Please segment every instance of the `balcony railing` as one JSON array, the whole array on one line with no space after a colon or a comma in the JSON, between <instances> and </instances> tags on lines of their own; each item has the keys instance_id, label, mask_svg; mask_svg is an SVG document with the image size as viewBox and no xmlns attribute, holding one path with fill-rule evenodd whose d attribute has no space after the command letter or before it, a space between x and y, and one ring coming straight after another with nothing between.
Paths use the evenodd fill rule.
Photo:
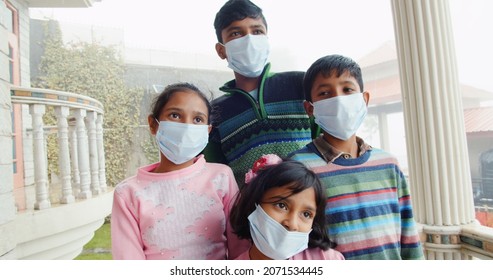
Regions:
<instances>
[{"instance_id":1,"label":"balcony railing","mask_svg":"<svg viewBox=\"0 0 493 280\"><path fill-rule=\"evenodd\" d=\"M32 130L35 196L34 203L34 209L39 210L51 207L52 202L50 197L55 197L48 192L57 188L49 188L47 159L46 128L43 119L47 106L53 106L58 123L54 129L57 133L58 161L61 195L56 201L63 204L68 204L74 202L76 198L87 199L104 192L107 190L105 169L105 157L103 143L103 107L100 102L92 98L72 93L43 89L31 88L11 87L11 98L13 103L28 105L32 120Z\"/></svg>"},{"instance_id":2,"label":"balcony railing","mask_svg":"<svg viewBox=\"0 0 493 280\"><path fill-rule=\"evenodd\" d=\"M72 259L79 255L84 245L94 236L94 232L103 224L105 218L111 213L112 199L112 188L107 187L105 168L105 155L103 143L103 107L100 102L92 98L72 93L33 88L24 88L11 86L11 99L13 104L22 104L25 112L29 107L30 118L26 111L23 120L24 161L25 165L25 185L14 187L14 193L20 193L18 201L22 201L26 206L18 211L12 224L15 232L10 239L12 250L3 257L9 259ZM48 161L47 140L50 134L56 134L56 143L58 159L57 174L48 174ZM56 120L56 125L50 127L45 124L43 119L48 107L53 107Z\"/></svg>"}]
</instances>

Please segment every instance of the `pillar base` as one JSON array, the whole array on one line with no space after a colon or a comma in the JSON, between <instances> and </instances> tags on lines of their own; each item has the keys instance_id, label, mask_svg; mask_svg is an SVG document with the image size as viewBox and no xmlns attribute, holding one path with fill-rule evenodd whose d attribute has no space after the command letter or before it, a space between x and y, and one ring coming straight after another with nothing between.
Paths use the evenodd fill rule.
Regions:
<instances>
[{"instance_id":1,"label":"pillar base","mask_svg":"<svg viewBox=\"0 0 493 280\"><path fill-rule=\"evenodd\" d=\"M61 198L60 203L65 204L67 204L75 202L75 197L73 195L69 195L71 196L68 196Z\"/></svg>"},{"instance_id":2,"label":"pillar base","mask_svg":"<svg viewBox=\"0 0 493 280\"><path fill-rule=\"evenodd\" d=\"M92 198L92 193L89 191L85 191L83 192L82 192L78 194L78 198L83 199L87 199Z\"/></svg>"},{"instance_id":3,"label":"pillar base","mask_svg":"<svg viewBox=\"0 0 493 280\"><path fill-rule=\"evenodd\" d=\"M493 259L493 229L482 226L476 220L468 224L456 226L433 226L420 224L418 227L426 259L431 260L460 260L483 259Z\"/></svg>"},{"instance_id":4,"label":"pillar base","mask_svg":"<svg viewBox=\"0 0 493 280\"><path fill-rule=\"evenodd\" d=\"M41 210L46 209L51 207L51 202L47 200L46 200L39 202L35 202L34 207L35 210Z\"/></svg>"}]
</instances>

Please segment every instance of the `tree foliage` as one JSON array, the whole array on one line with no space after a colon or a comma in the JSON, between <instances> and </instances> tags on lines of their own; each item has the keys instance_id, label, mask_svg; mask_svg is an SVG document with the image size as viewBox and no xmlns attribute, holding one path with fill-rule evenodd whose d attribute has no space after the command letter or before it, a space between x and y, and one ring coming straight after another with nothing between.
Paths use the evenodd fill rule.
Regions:
<instances>
[{"instance_id":1,"label":"tree foliage","mask_svg":"<svg viewBox=\"0 0 493 280\"><path fill-rule=\"evenodd\" d=\"M44 52L40 65L40 76L32 82L33 86L75 93L91 97L101 102L104 107L103 126L106 169L107 181L109 185L113 186L125 177L126 165L129 159L134 131L138 124L139 110L143 93L142 89L132 89L127 87L124 82L124 75L125 67L122 59L115 48L102 46L94 43L76 43L64 45L62 41L60 31L58 27L53 32L47 32L44 42ZM56 172L56 145L48 142L49 150L50 172ZM47 113L47 124L52 121Z\"/></svg>"}]
</instances>

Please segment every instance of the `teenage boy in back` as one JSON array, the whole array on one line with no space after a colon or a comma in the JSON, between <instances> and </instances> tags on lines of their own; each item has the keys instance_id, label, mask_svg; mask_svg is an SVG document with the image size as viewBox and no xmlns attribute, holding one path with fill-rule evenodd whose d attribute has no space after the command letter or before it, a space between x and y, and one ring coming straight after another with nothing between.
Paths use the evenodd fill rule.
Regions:
<instances>
[{"instance_id":1,"label":"teenage boy in back","mask_svg":"<svg viewBox=\"0 0 493 280\"><path fill-rule=\"evenodd\" d=\"M337 244L334 249L340 251L346 259L423 259L423 253L413 217L410 194L406 180L395 158L385 151L371 147L355 134L367 114L367 107L370 96L369 92L364 92L361 70L358 64L349 58L338 55L329 55L319 59L312 64L305 74L303 85L306 100L304 105L308 114L315 117L315 121L321 128L324 133L300 150L293 153L289 157L302 162L318 174L327 190L327 199L326 213L329 224L329 237Z\"/></svg>"},{"instance_id":2,"label":"teenage boy in back","mask_svg":"<svg viewBox=\"0 0 493 280\"><path fill-rule=\"evenodd\" d=\"M267 24L260 8L248 0L230 0L223 5L216 15L214 25L218 42L215 47L219 58L227 60L229 66L234 72L235 79L228 82L219 89L226 93L212 102L217 118L213 122L213 128L210 134L209 143L204 152L207 161L224 163L229 165L233 171L239 186L243 187L245 174L255 161L265 154L276 154L283 157L292 152L301 148L310 142L312 138L311 122L304 109L303 103L304 99L302 86L303 72L293 72L271 73L268 61L269 49L267 34Z\"/></svg>"}]
</instances>

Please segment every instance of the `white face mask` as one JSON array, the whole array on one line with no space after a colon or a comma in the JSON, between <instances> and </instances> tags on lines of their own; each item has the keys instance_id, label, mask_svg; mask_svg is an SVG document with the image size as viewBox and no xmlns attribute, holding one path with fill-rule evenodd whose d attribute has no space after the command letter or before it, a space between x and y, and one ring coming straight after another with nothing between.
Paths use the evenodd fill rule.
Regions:
<instances>
[{"instance_id":1,"label":"white face mask","mask_svg":"<svg viewBox=\"0 0 493 280\"><path fill-rule=\"evenodd\" d=\"M156 139L161 152L171 161L176 164L181 164L195 157L204 149L208 142L208 125L185 124L183 123L167 121L161 121L159 124L159 128L156 134Z\"/></svg>"},{"instance_id":2,"label":"white face mask","mask_svg":"<svg viewBox=\"0 0 493 280\"><path fill-rule=\"evenodd\" d=\"M367 114L367 107L362 93L352 93L354 94L333 97L319 101L313 103L314 109L313 113L315 118L315 122L326 132L335 137L342 140L346 140L356 133L356 132L362 123Z\"/></svg>"},{"instance_id":3,"label":"white face mask","mask_svg":"<svg viewBox=\"0 0 493 280\"><path fill-rule=\"evenodd\" d=\"M308 247L309 235L310 232L301 232L289 231L283 226L272 218L263 210L261 206L257 205L256 210L251 213L248 218L250 225L250 232L254 243L258 250L268 257L275 260L284 260L304 250Z\"/></svg>"},{"instance_id":4,"label":"white face mask","mask_svg":"<svg viewBox=\"0 0 493 280\"><path fill-rule=\"evenodd\" d=\"M228 67L234 71L246 77L259 77L268 61L269 49L268 37L265 35L247 35L240 38L235 39L225 44L226 53L228 62Z\"/></svg>"}]
</instances>

